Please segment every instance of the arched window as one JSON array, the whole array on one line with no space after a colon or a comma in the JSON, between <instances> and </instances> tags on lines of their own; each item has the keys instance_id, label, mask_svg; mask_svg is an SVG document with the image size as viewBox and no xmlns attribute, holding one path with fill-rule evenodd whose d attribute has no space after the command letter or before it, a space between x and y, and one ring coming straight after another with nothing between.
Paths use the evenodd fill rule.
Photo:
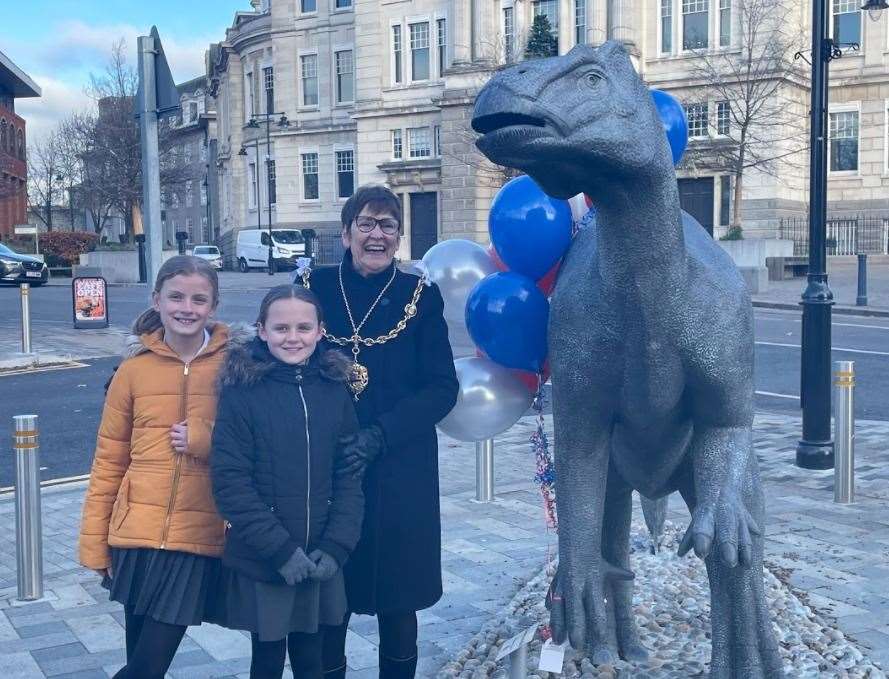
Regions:
<instances>
[{"instance_id":1,"label":"arched window","mask_svg":"<svg viewBox=\"0 0 889 679\"><path fill-rule=\"evenodd\" d=\"M25 137L23 128L17 131L17 136L18 156L21 160L25 160Z\"/></svg>"},{"instance_id":2,"label":"arched window","mask_svg":"<svg viewBox=\"0 0 889 679\"><path fill-rule=\"evenodd\" d=\"M7 138L7 121L4 119L0 121L0 152L6 152L8 143Z\"/></svg>"}]
</instances>

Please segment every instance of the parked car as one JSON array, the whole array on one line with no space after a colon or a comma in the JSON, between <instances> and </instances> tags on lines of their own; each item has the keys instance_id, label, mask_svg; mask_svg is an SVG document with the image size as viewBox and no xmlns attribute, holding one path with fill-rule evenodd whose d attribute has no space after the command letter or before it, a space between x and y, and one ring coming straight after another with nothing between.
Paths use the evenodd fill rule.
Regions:
<instances>
[{"instance_id":1,"label":"parked car","mask_svg":"<svg viewBox=\"0 0 889 679\"><path fill-rule=\"evenodd\" d=\"M49 280L49 272L46 264L36 257L18 253L0 243L0 282L20 283L26 282L38 288Z\"/></svg>"},{"instance_id":2,"label":"parked car","mask_svg":"<svg viewBox=\"0 0 889 679\"><path fill-rule=\"evenodd\" d=\"M269 262L269 246L270 242L269 231L265 229L245 229L238 233L236 249L236 258L240 272L246 273L252 268L266 268L270 266L273 271L280 269L292 269L296 267L298 259L305 256L305 240L301 232L295 229L272 229L271 234L272 258Z\"/></svg>"},{"instance_id":3,"label":"parked car","mask_svg":"<svg viewBox=\"0 0 889 679\"><path fill-rule=\"evenodd\" d=\"M217 270L223 270L223 259L220 251L217 246L202 245L193 247L192 255L206 260Z\"/></svg>"}]
</instances>

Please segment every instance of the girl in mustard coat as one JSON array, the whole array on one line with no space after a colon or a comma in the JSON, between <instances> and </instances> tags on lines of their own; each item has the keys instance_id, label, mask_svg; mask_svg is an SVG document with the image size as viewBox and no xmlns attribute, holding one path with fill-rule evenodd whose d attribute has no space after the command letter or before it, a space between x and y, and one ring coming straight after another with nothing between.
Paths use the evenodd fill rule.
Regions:
<instances>
[{"instance_id":1,"label":"girl in mustard coat","mask_svg":"<svg viewBox=\"0 0 889 679\"><path fill-rule=\"evenodd\" d=\"M206 617L218 576L225 531L213 501L209 470L210 441L215 418L217 373L230 344L248 340L248 332L233 333L226 325L209 322L218 302L217 273L203 259L179 255L168 260L159 270L152 297L153 306L135 321L126 356L110 384L99 429L94 461L84 506L79 546L80 563L98 572L109 586L111 599L123 604L125 611L127 664L115 677L163 678L189 624L200 624Z\"/></svg>"}]
</instances>

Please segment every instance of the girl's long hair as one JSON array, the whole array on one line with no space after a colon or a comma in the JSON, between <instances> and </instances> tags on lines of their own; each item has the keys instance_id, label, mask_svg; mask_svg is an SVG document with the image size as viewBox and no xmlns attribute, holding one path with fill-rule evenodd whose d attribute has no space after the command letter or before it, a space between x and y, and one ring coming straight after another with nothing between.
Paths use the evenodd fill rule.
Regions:
<instances>
[{"instance_id":1,"label":"girl's long hair","mask_svg":"<svg viewBox=\"0 0 889 679\"><path fill-rule=\"evenodd\" d=\"M153 294L159 294L165 282L178 275L190 275L197 274L202 276L210 283L213 293L213 308L218 304L219 294L219 286L217 272L207 261L201 258L187 255L177 255L167 260L160 268L154 284ZM162 327L160 314L154 308L149 308L140 314L133 323L131 332L136 335L151 333Z\"/></svg>"}]
</instances>

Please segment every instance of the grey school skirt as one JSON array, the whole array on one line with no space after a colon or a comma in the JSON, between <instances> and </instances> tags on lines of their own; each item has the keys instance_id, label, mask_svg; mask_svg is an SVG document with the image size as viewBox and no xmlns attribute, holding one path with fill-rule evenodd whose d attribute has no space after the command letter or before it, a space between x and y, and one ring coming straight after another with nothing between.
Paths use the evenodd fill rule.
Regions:
<instances>
[{"instance_id":1,"label":"grey school skirt","mask_svg":"<svg viewBox=\"0 0 889 679\"><path fill-rule=\"evenodd\" d=\"M111 547L112 572L110 598L132 609L136 615L144 615L160 622L175 625L198 625L207 618L208 606L214 603L221 570L221 559L182 552L147 548L121 548Z\"/></svg>"},{"instance_id":2,"label":"grey school skirt","mask_svg":"<svg viewBox=\"0 0 889 679\"><path fill-rule=\"evenodd\" d=\"M208 620L232 629L245 630L257 634L261 642L277 641L294 632L310 634L316 633L321 625L335 626L342 624L347 608L347 603L342 570L338 570L330 580L323 582L308 580L293 586L258 581L223 566L219 582L219 587L213 611Z\"/></svg>"}]
</instances>

